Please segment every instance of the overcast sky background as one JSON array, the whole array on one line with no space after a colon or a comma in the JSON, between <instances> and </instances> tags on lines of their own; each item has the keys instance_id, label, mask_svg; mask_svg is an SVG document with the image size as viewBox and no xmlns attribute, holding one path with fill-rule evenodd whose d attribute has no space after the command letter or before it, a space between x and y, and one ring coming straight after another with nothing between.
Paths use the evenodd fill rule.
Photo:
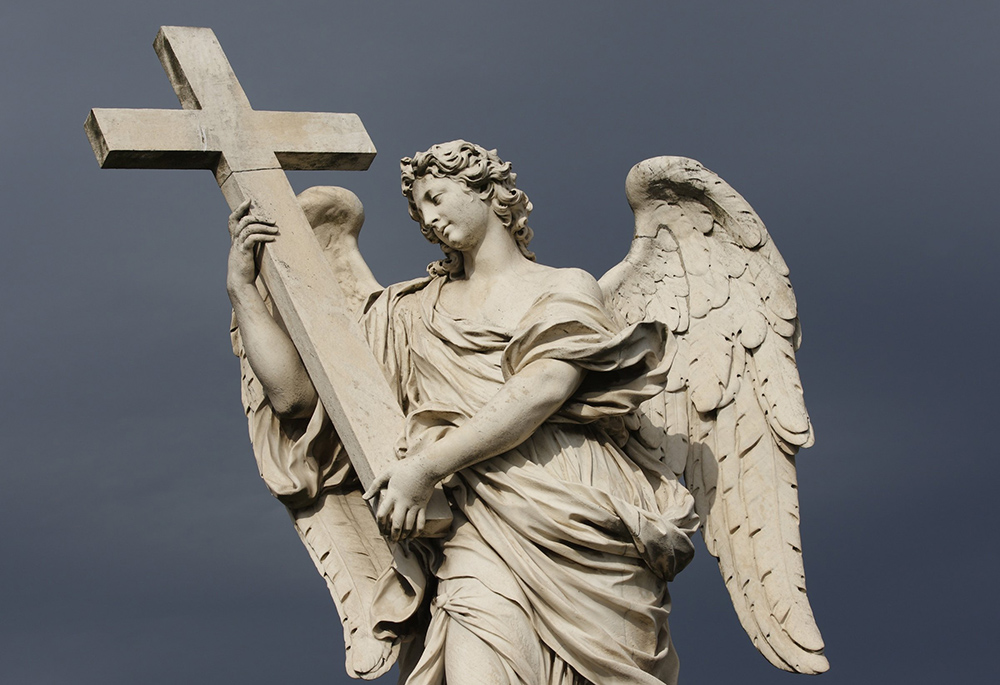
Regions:
<instances>
[{"instance_id":1,"label":"overcast sky background","mask_svg":"<svg viewBox=\"0 0 1000 685\"><path fill-rule=\"evenodd\" d=\"M818 443L798 457L808 589L833 668L820 682L833 684L979 682L995 678L998 611L997 306L1000 4L993 2L407 2L5 1L0 8L0 190L4 228L0 254L0 381L5 409L0 414L0 683L345 683L341 628L331 601L286 516L257 477L239 401L239 369L228 342L229 306L224 287L227 208L209 172L101 171L82 130L90 107L179 107L150 44L161 24L212 26L255 108L358 112L380 152L369 172L294 172L292 185L341 184L360 195L368 215L362 249L382 283L414 278L436 254L409 219L398 186L398 158L460 136L500 150L534 203L535 250L542 262L603 273L625 256L632 226L622 184L632 164L665 153L694 157L729 181L758 210L790 267L805 332L799 363ZM672 627L685 683L805 683L770 666L743 635L713 561L703 549L673 587Z\"/></svg>"}]
</instances>

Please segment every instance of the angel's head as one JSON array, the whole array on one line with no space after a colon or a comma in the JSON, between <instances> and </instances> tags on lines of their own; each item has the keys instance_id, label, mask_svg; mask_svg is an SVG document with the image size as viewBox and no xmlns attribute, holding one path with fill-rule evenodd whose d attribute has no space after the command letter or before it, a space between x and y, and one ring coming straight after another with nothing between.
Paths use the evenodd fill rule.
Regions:
<instances>
[{"instance_id":1,"label":"angel's head","mask_svg":"<svg viewBox=\"0 0 1000 685\"><path fill-rule=\"evenodd\" d=\"M533 232L526 222L532 206L526 194L515 187L516 174L511 169L510 163L502 161L494 150L489 150L463 140L457 140L432 146L429 150L401 160L401 177L402 191L408 202L410 216L420 224L421 232L430 242L440 244L446 257L428 266L430 275L459 275L463 269L462 255L460 251L443 243L432 227L425 222L414 196L414 182L425 177L450 179L461 183L487 205L507 230L524 256L534 261L534 255L528 248Z\"/></svg>"}]
</instances>

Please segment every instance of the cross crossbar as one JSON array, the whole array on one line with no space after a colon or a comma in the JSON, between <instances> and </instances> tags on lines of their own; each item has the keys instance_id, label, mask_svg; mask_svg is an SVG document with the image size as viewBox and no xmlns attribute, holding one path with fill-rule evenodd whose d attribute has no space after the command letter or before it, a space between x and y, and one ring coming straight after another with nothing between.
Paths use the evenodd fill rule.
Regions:
<instances>
[{"instance_id":1,"label":"cross crossbar","mask_svg":"<svg viewBox=\"0 0 1000 685\"><path fill-rule=\"evenodd\" d=\"M103 168L140 168L217 169L226 143L216 135L212 114L199 110L93 109L85 125L99 163ZM366 170L374 157L374 148L365 142L367 135L357 114L255 111L241 123L247 136L270 146L280 167L286 170L319 170L323 169ZM341 141L342 145L330 145L330 139ZM231 165L227 162L224 168L227 174Z\"/></svg>"}]
</instances>

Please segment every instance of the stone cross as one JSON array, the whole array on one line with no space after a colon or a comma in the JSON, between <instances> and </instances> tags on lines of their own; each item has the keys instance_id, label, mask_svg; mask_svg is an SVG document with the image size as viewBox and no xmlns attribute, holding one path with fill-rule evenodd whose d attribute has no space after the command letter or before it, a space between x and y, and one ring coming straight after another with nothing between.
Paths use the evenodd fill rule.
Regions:
<instances>
[{"instance_id":1,"label":"stone cross","mask_svg":"<svg viewBox=\"0 0 1000 685\"><path fill-rule=\"evenodd\" d=\"M281 235L262 250L261 275L330 417L365 488L395 459L395 442L403 427L403 412L347 308L343 294L284 173L284 169L367 169L377 152L357 114L253 111L212 29L185 27L161 27L153 44L184 110L122 109L93 109L84 125L101 168L206 168L213 171L231 210L250 198L261 214L276 222ZM451 512L439 488L427 511L427 534L434 534L447 526Z\"/></svg>"}]
</instances>

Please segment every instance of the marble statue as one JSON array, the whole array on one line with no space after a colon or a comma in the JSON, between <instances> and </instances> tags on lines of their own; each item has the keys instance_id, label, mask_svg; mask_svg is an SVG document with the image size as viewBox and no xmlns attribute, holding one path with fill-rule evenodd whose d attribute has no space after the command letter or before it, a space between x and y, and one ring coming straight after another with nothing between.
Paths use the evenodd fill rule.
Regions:
<instances>
[{"instance_id":1,"label":"marble statue","mask_svg":"<svg viewBox=\"0 0 1000 685\"><path fill-rule=\"evenodd\" d=\"M259 471L273 494L288 508L303 543L326 582L343 624L349 675L371 680L398 662L402 681L411 685L482 683L677 683L679 662L668 629L669 583L693 558L692 537L699 528L718 564L740 621L760 653L778 668L807 674L827 671L824 645L805 594L794 454L814 441L794 358L801 334L787 268L751 205L719 177L691 159L661 156L637 164L626 178L626 194L636 219L628 256L598 281L582 270L543 267L531 252L530 201L498 153L458 139L401 160L402 191L422 234L444 251L425 277L385 287L377 283L357 248L364 212L358 197L344 188L316 187L292 197L282 168L365 168L375 150L354 116L256 112L250 108L210 30L164 27L155 44L185 110L93 110L87 131L101 165L210 167L232 208L227 287L233 306L232 340L242 371L242 396ZM297 116L336 128L334 141L298 138L285 130L314 131L316 126L287 123Z\"/></svg>"},{"instance_id":2,"label":"marble statue","mask_svg":"<svg viewBox=\"0 0 1000 685\"><path fill-rule=\"evenodd\" d=\"M496 152L455 140L401 161L403 192L425 238L441 246L445 257L429 267L429 277L384 288L376 284L356 248L363 215L359 200L343 189L313 188L300 198L357 309L362 329L407 417L394 463L362 494L294 347L266 307L266 293L257 285L253 247L280 239L280 230L245 203L232 215L229 290L234 306L234 348L243 361L245 397L257 459L272 491L290 506L303 539L340 602L352 674L369 678L385 671L400 644L404 683L674 683L678 661L668 631L668 583L693 557L691 538L701 517L709 550L717 556L740 619L761 652L780 668L810 673L826 670L823 645L805 595L798 529L793 454L813 440L793 359L800 331L786 267L751 207L721 179L691 159L661 156L635 166L625 184L637 221L628 257L598 281L582 270L542 267L529 250L531 205ZM441 481L454 511L454 522L443 538L420 537L432 488ZM378 494L378 531L361 502Z\"/></svg>"}]
</instances>

